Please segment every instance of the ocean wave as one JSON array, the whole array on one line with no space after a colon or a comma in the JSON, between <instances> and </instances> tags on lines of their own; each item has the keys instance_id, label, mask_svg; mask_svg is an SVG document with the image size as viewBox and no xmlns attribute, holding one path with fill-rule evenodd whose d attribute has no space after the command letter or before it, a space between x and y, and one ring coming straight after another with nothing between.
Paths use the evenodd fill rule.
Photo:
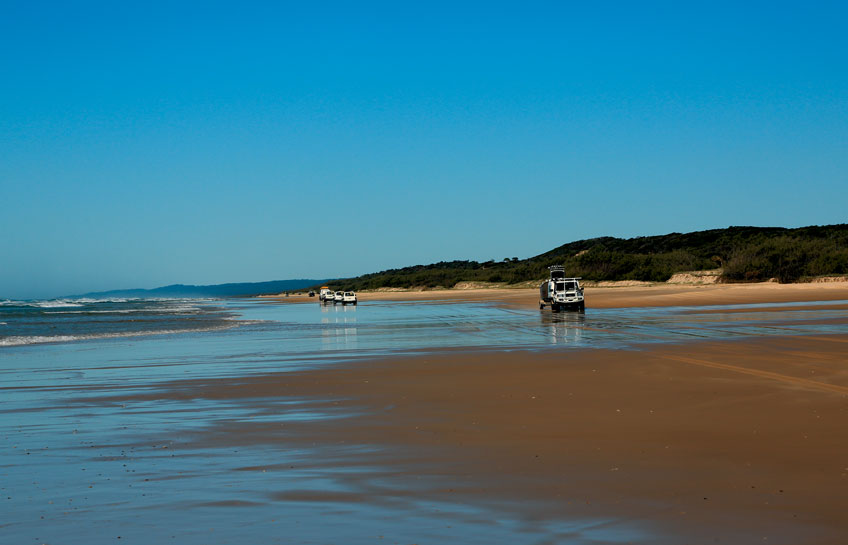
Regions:
<instances>
[{"instance_id":1,"label":"ocean wave","mask_svg":"<svg viewBox=\"0 0 848 545\"><path fill-rule=\"evenodd\" d=\"M23 301L9 300L0 301L0 306L24 307L41 308L52 308L75 307L81 307L83 305L71 300L61 299L57 299L55 300Z\"/></svg>"},{"instance_id":2,"label":"ocean wave","mask_svg":"<svg viewBox=\"0 0 848 545\"><path fill-rule=\"evenodd\" d=\"M79 303L66 300L53 300L51 301L37 301L23 306L30 306L42 308L61 308L78 307L82 307L83 305Z\"/></svg>"},{"instance_id":3,"label":"ocean wave","mask_svg":"<svg viewBox=\"0 0 848 545\"><path fill-rule=\"evenodd\" d=\"M60 335L56 336L12 336L4 338L0 338L0 347L5 346L19 346L23 345L56 342L67 342L81 339L82 336Z\"/></svg>"},{"instance_id":4,"label":"ocean wave","mask_svg":"<svg viewBox=\"0 0 848 545\"><path fill-rule=\"evenodd\" d=\"M75 312L80 313L114 313L151 312L182 313L191 313L199 311L204 303L215 301L215 299L152 298L148 299L134 298L112 298L98 299L83 298L79 299L25 300L0 300L0 307L11 307L41 309L64 309L68 308L83 309ZM96 308L103 304L114 305L124 308Z\"/></svg>"},{"instance_id":5,"label":"ocean wave","mask_svg":"<svg viewBox=\"0 0 848 545\"><path fill-rule=\"evenodd\" d=\"M132 309L119 309L97 310L81 310L49 311L44 314L130 314L137 313L160 314L198 314L201 308L188 306L182 307L151 307Z\"/></svg>"},{"instance_id":6,"label":"ocean wave","mask_svg":"<svg viewBox=\"0 0 848 545\"><path fill-rule=\"evenodd\" d=\"M213 326L202 328L194 328L159 330L129 332L76 335L32 336L18 336L0 337L0 347L7 347L31 345L36 344L57 343L99 339L141 337L159 335L179 334L184 333L218 331L237 327L242 324L236 322L230 322L217 326Z\"/></svg>"},{"instance_id":7,"label":"ocean wave","mask_svg":"<svg viewBox=\"0 0 848 545\"><path fill-rule=\"evenodd\" d=\"M82 298L77 299L73 301L85 304L108 303L122 303L126 302L140 300L136 298L106 298L102 299Z\"/></svg>"},{"instance_id":8,"label":"ocean wave","mask_svg":"<svg viewBox=\"0 0 848 545\"><path fill-rule=\"evenodd\" d=\"M69 307L77 307L85 305L94 305L104 303L143 303L147 302L156 303L171 303L194 304L219 300L214 298L160 298L103 298L99 299L89 298L61 298L46 300L12 300L8 299L0 300L0 306L33 307L46 308Z\"/></svg>"}]
</instances>

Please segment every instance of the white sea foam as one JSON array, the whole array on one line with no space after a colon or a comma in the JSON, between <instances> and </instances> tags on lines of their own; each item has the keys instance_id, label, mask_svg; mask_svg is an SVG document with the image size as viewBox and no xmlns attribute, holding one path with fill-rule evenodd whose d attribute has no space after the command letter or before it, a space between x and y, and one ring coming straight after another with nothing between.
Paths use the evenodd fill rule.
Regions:
<instances>
[{"instance_id":1,"label":"white sea foam","mask_svg":"<svg viewBox=\"0 0 848 545\"><path fill-rule=\"evenodd\" d=\"M155 313L176 314L180 313L182 314L198 310L196 307L176 308L170 307L144 307L146 308L130 309L93 310L86 310L48 311L44 314L121 314L144 313Z\"/></svg>"},{"instance_id":2,"label":"white sea foam","mask_svg":"<svg viewBox=\"0 0 848 545\"><path fill-rule=\"evenodd\" d=\"M48 300L0 300L0 306L10 306L44 308L79 307L86 305L94 305L102 303L172 303L176 305L180 304L194 307L198 303L208 302L217 300L212 298L192 298L188 299L184 298L119 298L104 298L100 299L88 298L71 299L63 298Z\"/></svg>"},{"instance_id":3,"label":"white sea foam","mask_svg":"<svg viewBox=\"0 0 848 545\"><path fill-rule=\"evenodd\" d=\"M52 308L75 307L81 307L82 305L74 301L62 299L58 299L54 300L34 301L22 301L8 300L0 301L0 306L32 307L37 308Z\"/></svg>"},{"instance_id":4,"label":"white sea foam","mask_svg":"<svg viewBox=\"0 0 848 545\"><path fill-rule=\"evenodd\" d=\"M137 299L115 298L94 299L88 298L80 298L78 299L74 299L75 302L87 304L106 303L122 303L135 300Z\"/></svg>"},{"instance_id":5,"label":"white sea foam","mask_svg":"<svg viewBox=\"0 0 848 545\"><path fill-rule=\"evenodd\" d=\"M61 308L78 307L82 307L82 304L70 301L62 300L55 300L53 301L43 301L35 302L32 306L43 308Z\"/></svg>"},{"instance_id":6,"label":"white sea foam","mask_svg":"<svg viewBox=\"0 0 848 545\"><path fill-rule=\"evenodd\" d=\"M196 313L202 309L200 303L208 302L213 300L186 299L76 299L74 300L27 301L9 301L9 306L17 306L52 309L95 307L84 310L58 310L44 312L48 314L125 314L149 312L184 314L189 313ZM131 303L140 305L134 308L118 308L96 309L97 305L104 303Z\"/></svg>"},{"instance_id":7,"label":"white sea foam","mask_svg":"<svg viewBox=\"0 0 848 545\"><path fill-rule=\"evenodd\" d=\"M158 330L135 332L109 333L85 335L28 336L12 336L0 338L0 347L6 347L30 345L34 344L57 343L87 340L115 338L124 338L199 332L207 332L228 329L242 325L239 323L229 323L224 325L202 328Z\"/></svg>"},{"instance_id":8,"label":"white sea foam","mask_svg":"<svg viewBox=\"0 0 848 545\"><path fill-rule=\"evenodd\" d=\"M82 337L74 336L9 336L11 337L0 338L0 346L16 346L33 344L56 342L66 342L76 340Z\"/></svg>"}]
</instances>

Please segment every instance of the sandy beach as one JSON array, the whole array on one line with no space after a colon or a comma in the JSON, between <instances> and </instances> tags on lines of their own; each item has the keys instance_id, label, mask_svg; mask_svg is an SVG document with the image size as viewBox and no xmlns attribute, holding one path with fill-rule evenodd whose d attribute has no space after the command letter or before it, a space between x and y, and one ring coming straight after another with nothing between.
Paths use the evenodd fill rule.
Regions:
<instances>
[{"instance_id":1,"label":"sandy beach","mask_svg":"<svg viewBox=\"0 0 848 545\"><path fill-rule=\"evenodd\" d=\"M3 354L4 408L0 412L0 479L7 521L0 522L0 542L148 543L172 540L182 543L483 544L496 543L643 544L843 544L848 530L848 298L848 283L795 285L637 286L588 288L586 313L539 311L534 289L363 293L357 307L322 305L307 297L218 301L186 318L220 319L235 327L156 337L116 338L7 348Z\"/></svg>"},{"instance_id":2,"label":"sandy beach","mask_svg":"<svg viewBox=\"0 0 848 545\"><path fill-rule=\"evenodd\" d=\"M660 283L647 286L641 285L629 286L624 282L621 286L607 287L586 287L587 306L594 308L616 308L723 305L838 300L848 299L848 282L826 283L781 284L775 283L694 285L679 285ZM488 302L537 309L539 301L538 290L533 288L485 288L479 289L416 290L390 291L366 291L357 293L360 301L421 301ZM316 298L302 295L288 297L282 296L263 296L262 300L293 303L316 302Z\"/></svg>"},{"instance_id":3,"label":"sandy beach","mask_svg":"<svg viewBox=\"0 0 848 545\"><path fill-rule=\"evenodd\" d=\"M210 381L176 383L160 393L122 397L124 403L186 397L260 404L275 397L305 398L353 416L344 420L287 424L283 435L275 425L259 422L224 425L197 438L198 443L237 448L283 442L325 446L380 445L380 452L314 462L365 468L378 464L385 486L374 488L372 473L350 477L356 492L289 491L280 498L310 501L379 502L412 498L490 506L492 515L521 513L526 521L606 519L611 527L644 528L650 539L632 533L622 541L637 543L844 543L848 528L844 511L848 501L848 335L817 335L686 343L621 350L447 351L436 356L392 357L321 370ZM848 300L846 285L790 285L762 284L698 287L672 286L588 289L590 308ZM512 305L536 305L534 294L523 290L478 290L474 291L364 294L362 300L491 301ZM844 308L844 304L817 305L813 308Z\"/></svg>"}]
</instances>

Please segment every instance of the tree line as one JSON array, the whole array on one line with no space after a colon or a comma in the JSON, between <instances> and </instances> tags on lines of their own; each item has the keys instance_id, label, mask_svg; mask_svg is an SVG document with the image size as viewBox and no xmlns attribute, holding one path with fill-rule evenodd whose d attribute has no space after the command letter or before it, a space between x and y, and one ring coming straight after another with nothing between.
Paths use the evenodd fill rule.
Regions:
<instances>
[{"instance_id":1,"label":"tree line","mask_svg":"<svg viewBox=\"0 0 848 545\"><path fill-rule=\"evenodd\" d=\"M721 280L728 282L758 282L774 278L783 283L799 282L815 276L848 274L848 224L814 226L791 229L783 228L740 227L626 239L605 237L570 242L550 251L527 259L507 258L483 262L471 261L452 261L394 269L333 281L331 285L340 289L360 290L384 288L450 288L461 282L485 282L515 284L543 279L548 276L547 267L553 264L563 264L568 275L596 281L632 280L664 282L677 272L721 269Z\"/></svg>"}]
</instances>

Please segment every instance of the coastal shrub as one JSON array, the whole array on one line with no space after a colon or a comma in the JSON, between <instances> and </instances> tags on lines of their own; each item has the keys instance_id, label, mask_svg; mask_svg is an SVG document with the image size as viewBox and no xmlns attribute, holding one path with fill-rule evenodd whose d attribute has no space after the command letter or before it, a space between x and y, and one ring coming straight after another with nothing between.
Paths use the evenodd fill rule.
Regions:
<instances>
[{"instance_id":1,"label":"coastal shrub","mask_svg":"<svg viewBox=\"0 0 848 545\"><path fill-rule=\"evenodd\" d=\"M736 249L727 261L724 271L724 278L731 281L762 281L775 278L782 283L794 282L806 277L834 274L845 274L848 269L848 245L843 238L835 237L831 238L807 239L798 237L783 236L765 240Z\"/></svg>"},{"instance_id":2,"label":"coastal shrub","mask_svg":"<svg viewBox=\"0 0 848 545\"><path fill-rule=\"evenodd\" d=\"M436 287L451 287L462 281L504 282L512 284L547 278L549 265L562 264L568 275L580 276L588 280L637 280L663 282L678 272L723 268L723 280L735 282L760 281L776 278L781 282L792 282L806 277L836 274L848 274L848 224L789 229L777 228L740 227L627 239L606 237L570 242L550 251L524 260L510 259L484 261L458 260L386 270L340 281L354 290L373 289L384 287L408 288L413 286Z\"/></svg>"}]
</instances>

